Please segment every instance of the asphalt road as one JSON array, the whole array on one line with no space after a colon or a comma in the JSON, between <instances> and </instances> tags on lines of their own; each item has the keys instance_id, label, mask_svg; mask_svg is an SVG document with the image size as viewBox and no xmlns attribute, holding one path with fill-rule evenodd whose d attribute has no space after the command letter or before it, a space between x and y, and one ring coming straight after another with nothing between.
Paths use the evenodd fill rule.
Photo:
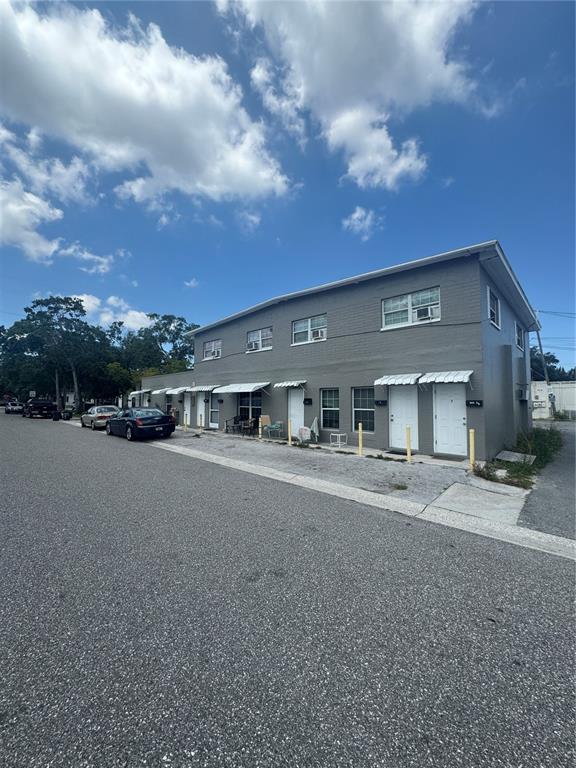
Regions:
<instances>
[{"instance_id":1,"label":"asphalt road","mask_svg":"<svg viewBox=\"0 0 576 768\"><path fill-rule=\"evenodd\" d=\"M573 567L569 561L255 477L63 424L0 415L1 477L0 540L0 763L3 768L106 768L119 766L350 767L452 766L565 767L574 765Z\"/></svg>"},{"instance_id":2,"label":"asphalt road","mask_svg":"<svg viewBox=\"0 0 576 768\"><path fill-rule=\"evenodd\" d=\"M576 539L576 424L572 422L543 422L535 426L552 427L561 430L563 437L563 446L550 464L543 469L536 479L535 485L523 508L518 524L533 529L572 539Z\"/></svg>"}]
</instances>

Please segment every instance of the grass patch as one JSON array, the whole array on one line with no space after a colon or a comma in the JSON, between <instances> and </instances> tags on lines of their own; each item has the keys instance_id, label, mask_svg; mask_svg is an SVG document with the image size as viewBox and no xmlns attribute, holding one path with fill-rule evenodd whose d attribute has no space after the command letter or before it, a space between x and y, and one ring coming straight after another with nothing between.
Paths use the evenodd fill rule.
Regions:
<instances>
[{"instance_id":1,"label":"grass patch","mask_svg":"<svg viewBox=\"0 0 576 768\"><path fill-rule=\"evenodd\" d=\"M401 483L393 483L392 485L391 483L391 488L395 490L407 490L408 488L407 484Z\"/></svg>"},{"instance_id":2,"label":"grass patch","mask_svg":"<svg viewBox=\"0 0 576 768\"><path fill-rule=\"evenodd\" d=\"M353 455L350 451L338 450L338 449L333 452L335 453L348 456Z\"/></svg>"},{"instance_id":3,"label":"grass patch","mask_svg":"<svg viewBox=\"0 0 576 768\"><path fill-rule=\"evenodd\" d=\"M532 455L536 457L533 463L523 462L512 462L498 461L488 462L482 467L476 463L473 470L475 475L484 479L494 482L498 482L523 488L530 489L533 485L536 474L551 461L562 446L562 433L553 427L546 429L537 427L519 437L514 450L520 453ZM506 471L506 477L499 477L497 473L499 469Z\"/></svg>"}]
</instances>

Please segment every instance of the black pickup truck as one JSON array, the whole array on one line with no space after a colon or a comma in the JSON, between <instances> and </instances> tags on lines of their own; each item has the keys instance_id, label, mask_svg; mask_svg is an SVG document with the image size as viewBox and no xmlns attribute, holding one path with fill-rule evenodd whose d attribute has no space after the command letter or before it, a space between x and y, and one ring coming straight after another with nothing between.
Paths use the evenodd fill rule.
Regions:
<instances>
[{"instance_id":1,"label":"black pickup truck","mask_svg":"<svg viewBox=\"0 0 576 768\"><path fill-rule=\"evenodd\" d=\"M24 405L22 416L30 418L37 416L44 418L51 418L54 411L57 411L57 406L53 401L37 398L30 398Z\"/></svg>"}]
</instances>

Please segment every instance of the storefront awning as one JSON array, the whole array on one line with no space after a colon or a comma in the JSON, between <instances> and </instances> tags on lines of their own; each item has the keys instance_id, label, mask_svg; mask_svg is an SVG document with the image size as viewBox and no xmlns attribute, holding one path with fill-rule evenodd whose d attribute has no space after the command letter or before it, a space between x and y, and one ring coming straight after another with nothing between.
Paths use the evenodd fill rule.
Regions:
<instances>
[{"instance_id":1,"label":"storefront awning","mask_svg":"<svg viewBox=\"0 0 576 768\"><path fill-rule=\"evenodd\" d=\"M168 390L168 388L159 388L161 389L153 390L151 393L152 395L163 394L167 392Z\"/></svg>"},{"instance_id":2,"label":"storefront awning","mask_svg":"<svg viewBox=\"0 0 576 768\"><path fill-rule=\"evenodd\" d=\"M268 386L271 382L261 382L257 383L243 383L231 384L217 387L212 391L217 394L232 393L250 393Z\"/></svg>"},{"instance_id":3,"label":"storefront awning","mask_svg":"<svg viewBox=\"0 0 576 768\"><path fill-rule=\"evenodd\" d=\"M305 379L300 381L291 381L279 382L274 384L274 388L293 388L297 387L302 386L307 383Z\"/></svg>"},{"instance_id":4,"label":"storefront awning","mask_svg":"<svg viewBox=\"0 0 576 768\"><path fill-rule=\"evenodd\" d=\"M129 393L128 397L129 399L137 395L138 395L151 392L150 391L150 389L144 389L135 391Z\"/></svg>"},{"instance_id":5,"label":"storefront awning","mask_svg":"<svg viewBox=\"0 0 576 768\"><path fill-rule=\"evenodd\" d=\"M186 392L210 392L215 389L218 385L211 385L206 384L202 385L198 385L190 387L187 387Z\"/></svg>"},{"instance_id":6,"label":"storefront awning","mask_svg":"<svg viewBox=\"0 0 576 768\"><path fill-rule=\"evenodd\" d=\"M398 374L386 375L374 381L374 385L390 386L397 385L414 385L422 375L421 373L409 373L407 374Z\"/></svg>"},{"instance_id":7,"label":"storefront awning","mask_svg":"<svg viewBox=\"0 0 576 768\"><path fill-rule=\"evenodd\" d=\"M186 390L188 386L183 386L181 387L171 388L166 390L166 394L169 395L176 395L180 394Z\"/></svg>"},{"instance_id":8,"label":"storefront awning","mask_svg":"<svg viewBox=\"0 0 576 768\"><path fill-rule=\"evenodd\" d=\"M467 383L474 372L470 370L464 371L448 371L430 372L423 374L419 382L420 384L437 383Z\"/></svg>"}]
</instances>

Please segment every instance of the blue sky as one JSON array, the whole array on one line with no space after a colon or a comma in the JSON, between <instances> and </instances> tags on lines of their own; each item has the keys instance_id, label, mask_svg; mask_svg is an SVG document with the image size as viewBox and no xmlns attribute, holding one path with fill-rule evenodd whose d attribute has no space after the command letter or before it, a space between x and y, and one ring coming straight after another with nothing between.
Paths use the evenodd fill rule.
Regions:
<instances>
[{"instance_id":1,"label":"blue sky","mask_svg":"<svg viewBox=\"0 0 576 768\"><path fill-rule=\"evenodd\" d=\"M2 5L0 67L5 74L0 95L2 200L1 323L11 324L34 297L51 293L83 296L91 319L105 324L118 318L134 329L145 322L145 312L176 313L200 325L280 293L490 239L499 239L535 309L574 313L574 4L552 2L442 3L262 3L245 0L234 4L178 2ZM544 344L568 366L574 365L574 320L542 313Z\"/></svg>"}]
</instances>

